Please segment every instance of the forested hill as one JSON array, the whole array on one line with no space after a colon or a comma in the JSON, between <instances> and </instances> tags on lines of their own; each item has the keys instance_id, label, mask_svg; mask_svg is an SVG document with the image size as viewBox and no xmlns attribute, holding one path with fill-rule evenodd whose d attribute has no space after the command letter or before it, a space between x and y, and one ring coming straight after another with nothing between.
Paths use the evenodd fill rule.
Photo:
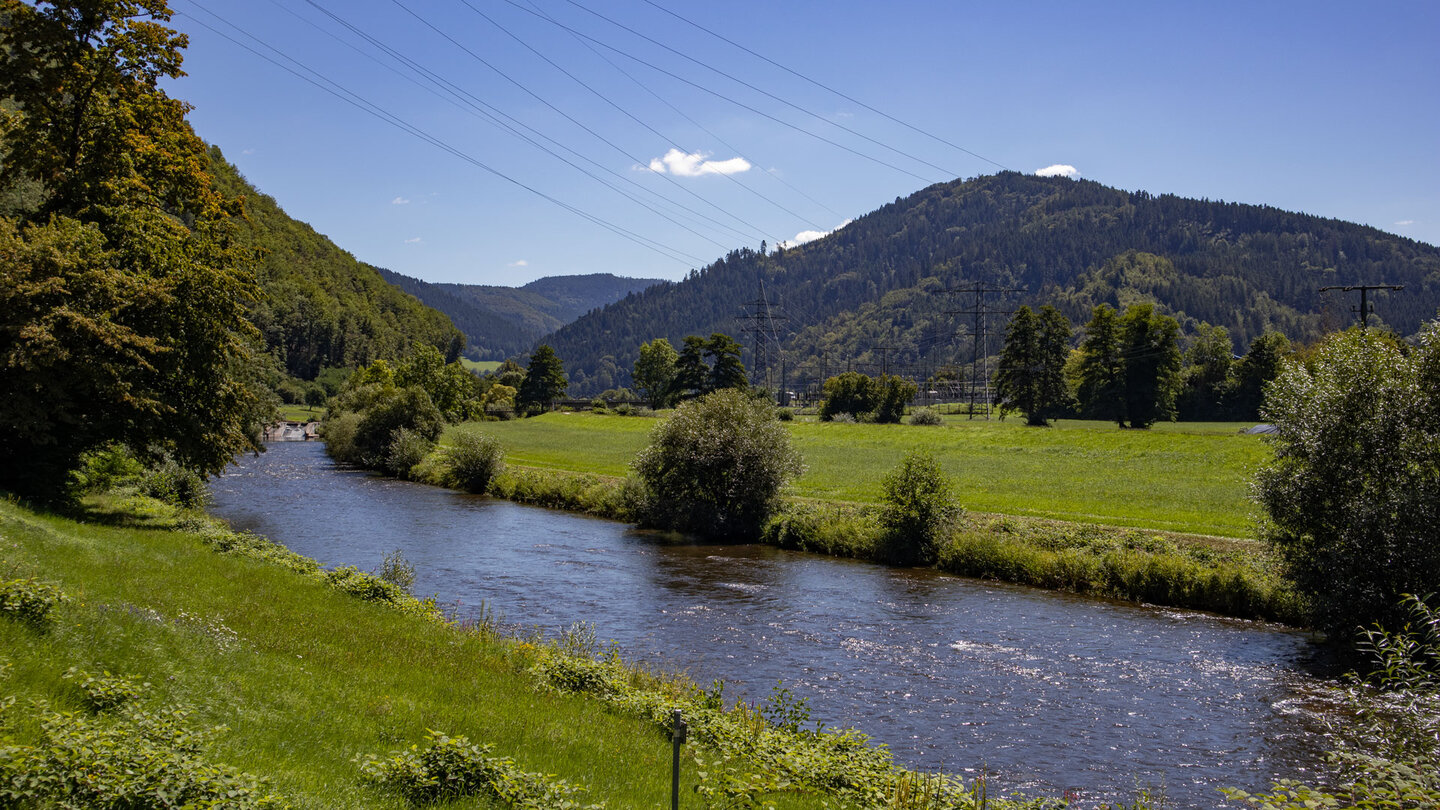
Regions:
<instances>
[{"instance_id":1,"label":"forested hill","mask_svg":"<svg viewBox=\"0 0 1440 810\"><path fill-rule=\"evenodd\" d=\"M427 282L381 268L376 268L388 282L411 294L426 304L447 314L466 335L470 349L466 352L477 359L503 359L528 351L538 338L561 327L586 313L657 284L661 280L627 278L606 274L554 276L538 279L518 288L511 287Z\"/></svg>"},{"instance_id":2,"label":"forested hill","mask_svg":"<svg viewBox=\"0 0 1440 810\"><path fill-rule=\"evenodd\" d=\"M627 384L639 344L657 336L676 343L687 334L729 333L746 343L746 365L754 363L742 316L753 314L762 289L780 320L747 322L770 327L783 345L790 375L818 376L848 366L922 373L950 361L968 362L973 318L950 313L974 309L975 296L943 292L978 285L1025 290L1009 297L987 295L985 305L998 312L1022 305L1056 304L1078 326L1096 305L1153 301L1190 330L1201 321L1226 327L1240 352L1258 335L1273 328L1301 342L1350 323L1355 296L1317 291L1322 285L1404 284L1404 292L1372 294L1376 319L1403 335L1413 333L1440 309L1440 249L1364 226L1261 206L1122 191L1089 181L1005 173L932 186L888 204L821 240L766 255L748 248L733 252L678 283L657 286L588 315L546 337L565 362L577 394ZM1003 333L1005 317L991 316L990 332Z\"/></svg>"},{"instance_id":3,"label":"forested hill","mask_svg":"<svg viewBox=\"0 0 1440 810\"><path fill-rule=\"evenodd\" d=\"M311 380L323 368L364 365L376 359L395 359L406 355L415 343L427 343L454 358L463 348L463 336L446 316L386 282L375 269L362 263L309 226L288 216L273 199L253 188L216 148L210 147L211 169L217 188L228 197L243 197L248 221L242 229L242 238L261 251L257 275L265 297L250 308L251 319L263 336L268 348L292 375Z\"/></svg>"}]
</instances>

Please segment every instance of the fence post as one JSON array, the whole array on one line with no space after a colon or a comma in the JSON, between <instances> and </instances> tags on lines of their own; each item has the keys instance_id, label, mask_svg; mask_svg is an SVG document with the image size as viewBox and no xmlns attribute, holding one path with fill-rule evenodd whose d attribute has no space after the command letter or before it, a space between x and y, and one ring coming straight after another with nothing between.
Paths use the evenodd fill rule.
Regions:
<instances>
[{"instance_id":1,"label":"fence post","mask_svg":"<svg viewBox=\"0 0 1440 810\"><path fill-rule=\"evenodd\" d=\"M676 709L672 711L672 777L671 810L679 810L680 755L681 746L686 740L687 727L683 719L681 710Z\"/></svg>"}]
</instances>

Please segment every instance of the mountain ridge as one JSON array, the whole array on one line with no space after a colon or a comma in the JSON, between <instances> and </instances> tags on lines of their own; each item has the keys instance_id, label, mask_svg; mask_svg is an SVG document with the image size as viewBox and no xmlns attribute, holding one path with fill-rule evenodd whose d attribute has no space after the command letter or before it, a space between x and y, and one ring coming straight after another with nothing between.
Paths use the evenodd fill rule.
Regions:
<instances>
[{"instance_id":1,"label":"mountain ridge","mask_svg":"<svg viewBox=\"0 0 1440 810\"><path fill-rule=\"evenodd\" d=\"M446 313L471 342L466 354L477 359L503 359L529 351L536 340L593 310L665 281L623 277L608 273L579 274L541 277L519 287L428 282L383 268L375 268L386 281L412 295L425 304Z\"/></svg>"},{"instance_id":2,"label":"mountain ridge","mask_svg":"<svg viewBox=\"0 0 1440 810\"><path fill-rule=\"evenodd\" d=\"M847 367L871 371L904 370L916 377L972 357L976 322L954 314L975 308L975 297L959 290L975 286L1024 289L1013 297L981 296L990 310L984 354L997 352L1006 319L999 313L1023 305L1056 304L1078 327L1096 304L1153 303L1191 329L1202 321L1226 327L1239 353L1262 332L1275 329L1302 343L1350 323L1350 299L1320 294L1318 287L1362 283L1402 284L1405 292L1373 296L1377 316L1401 334L1411 334L1440 310L1440 248L1361 225L1263 206L1119 190L1091 181L1004 172L930 186L870 212L823 239L765 254L746 248L732 252L679 282L647 290L592 312L544 337L564 359L574 390L585 395L626 383L640 343L659 336L676 343L687 334L727 333L745 338L747 367L755 363L756 330L777 322L754 310L763 287L774 311L786 317L765 342L784 346L787 374L816 379ZM779 385L774 362L770 382Z\"/></svg>"}]
</instances>

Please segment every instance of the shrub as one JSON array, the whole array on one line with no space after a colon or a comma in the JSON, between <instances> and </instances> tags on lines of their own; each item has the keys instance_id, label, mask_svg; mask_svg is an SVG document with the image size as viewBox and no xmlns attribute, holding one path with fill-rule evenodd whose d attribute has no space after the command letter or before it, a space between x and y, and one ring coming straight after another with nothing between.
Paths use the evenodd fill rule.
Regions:
<instances>
[{"instance_id":1,"label":"shrub","mask_svg":"<svg viewBox=\"0 0 1440 810\"><path fill-rule=\"evenodd\" d=\"M881 555L888 561L899 564L934 564L938 558L940 547L963 511L953 500L950 483L932 455L927 452L913 452L883 479L883 502L879 519L884 533Z\"/></svg>"},{"instance_id":2,"label":"shrub","mask_svg":"<svg viewBox=\"0 0 1440 810\"><path fill-rule=\"evenodd\" d=\"M384 556L378 575L381 579L408 591L415 581L415 566L406 559L401 551L397 549Z\"/></svg>"},{"instance_id":3,"label":"shrub","mask_svg":"<svg viewBox=\"0 0 1440 810\"><path fill-rule=\"evenodd\" d=\"M210 494L204 476L195 470L184 467L170 457L165 457L155 466L145 472L139 484L139 491L143 494L177 507L192 509L202 508L209 502Z\"/></svg>"},{"instance_id":4,"label":"shrub","mask_svg":"<svg viewBox=\"0 0 1440 810\"><path fill-rule=\"evenodd\" d=\"M821 421L836 421L840 415L849 415L852 420L860 414L870 411L874 406L876 398L875 381L866 375L856 372L846 372L826 380L823 385L824 398L820 411Z\"/></svg>"},{"instance_id":5,"label":"shrub","mask_svg":"<svg viewBox=\"0 0 1440 810\"><path fill-rule=\"evenodd\" d=\"M584 790L554 777L522 771L511 758L491 756L491 746L473 744L465 737L450 737L434 730L427 732L427 745L393 752L386 760L371 755L359 760L361 770L370 780L399 792L413 805L427 806L447 800L470 796L482 796L522 810L555 810L597 808L601 805L581 806L574 798Z\"/></svg>"},{"instance_id":6,"label":"shrub","mask_svg":"<svg viewBox=\"0 0 1440 810\"><path fill-rule=\"evenodd\" d=\"M911 425L930 426L938 426L943 425L943 419L937 410L927 407L920 407L913 410L910 420Z\"/></svg>"},{"instance_id":7,"label":"shrub","mask_svg":"<svg viewBox=\"0 0 1440 810\"><path fill-rule=\"evenodd\" d=\"M119 486L139 481L145 471L144 467L127 447L117 444L110 444L82 456L78 467L71 475L71 483L74 491L81 494L104 492Z\"/></svg>"},{"instance_id":8,"label":"shrub","mask_svg":"<svg viewBox=\"0 0 1440 810\"><path fill-rule=\"evenodd\" d=\"M365 411L356 427L353 439L355 462L370 468L382 468L397 430L405 428L431 442L437 440L444 427L443 416L428 395L417 386L396 390L382 398Z\"/></svg>"},{"instance_id":9,"label":"shrub","mask_svg":"<svg viewBox=\"0 0 1440 810\"><path fill-rule=\"evenodd\" d=\"M131 678L113 675L107 671L98 677L71 667L63 677L67 679L78 679L77 685L83 696L87 708L94 712L104 712L114 710L139 698L148 687L148 683L140 683Z\"/></svg>"},{"instance_id":10,"label":"shrub","mask_svg":"<svg viewBox=\"0 0 1440 810\"><path fill-rule=\"evenodd\" d=\"M391 434L391 440L384 457L381 468L387 474L404 479L410 478L412 468L421 463L434 447L434 442L408 427L400 427Z\"/></svg>"},{"instance_id":11,"label":"shrub","mask_svg":"<svg viewBox=\"0 0 1440 810\"><path fill-rule=\"evenodd\" d=\"M1316 625L1338 639L1351 639L1356 628L1376 623L1389 627L1400 626L1408 617L1398 607L1402 594L1440 592L1440 442L1435 441L1435 426L1440 423L1440 324L1433 324L1422 333L1419 348L1407 353L1389 339L1372 331L1353 331L1333 336L1304 364L1290 364L1267 389L1263 415L1278 428L1270 438L1275 459L1258 473L1254 492L1268 514L1261 533L1283 559L1299 591L1311 600Z\"/></svg>"},{"instance_id":12,"label":"shrub","mask_svg":"<svg viewBox=\"0 0 1440 810\"><path fill-rule=\"evenodd\" d=\"M33 578L0 582L0 615L40 628L48 621L49 613L54 606L66 600L66 596L58 587L40 582Z\"/></svg>"},{"instance_id":13,"label":"shrub","mask_svg":"<svg viewBox=\"0 0 1440 810\"><path fill-rule=\"evenodd\" d=\"M355 437L362 415L354 412L348 412L327 419L322 425L321 434L324 440L326 452L337 461L350 464L359 464L361 460L355 445Z\"/></svg>"},{"instance_id":14,"label":"shrub","mask_svg":"<svg viewBox=\"0 0 1440 810\"><path fill-rule=\"evenodd\" d=\"M641 512L646 524L714 537L754 537L778 502L780 491L787 481L804 471L799 455L791 446L788 433L775 418L773 407L738 390L724 389L682 404L671 418L654 427L649 444L631 463L645 491Z\"/></svg>"},{"instance_id":15,"label":"shrub","mask_svg":"<svg viewBox=\"0 0 1440 810\"><path fill-rule=\"evenodd\" d=\"M840 412L829 417L828 421L837 423L854 424L858 421L854 414L846 412Z\"/></svg>"},{"instance_id":16,"label":"shrub","mask_svg":"<svg viewBox=\"0 0 1440 810\"><path fill-rule=\"evenodd\" d=\"M790 408L787 407L777 408L776 414L776 418L780 421L788 422L794 420L794 411Z\"/></svg>"},{"instance_id":17,"label":"shrub","mask_svg":"<svg viewBox=\"0 0 1440 810\"><path fill-rule=\"evenodd\" d=\"M468 432L459 432L454 435L453 443L445 451L450 470L450 477L454 486L472 493L483 494L489 489L493 480L504 468L504 451L498 439L491 435Z\"/></svg>"}]
</instances>

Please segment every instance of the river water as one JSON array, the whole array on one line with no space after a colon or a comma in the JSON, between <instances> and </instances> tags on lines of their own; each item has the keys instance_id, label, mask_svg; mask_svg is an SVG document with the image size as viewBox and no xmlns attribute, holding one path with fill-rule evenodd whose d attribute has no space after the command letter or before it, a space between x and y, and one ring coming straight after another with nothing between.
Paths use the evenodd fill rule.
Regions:
<instances>
[{"instance_id":1,"label":"river water","mask_svg":"<svg viewBox=\"0 0 1440 810\"><path fill-rule=\"evenodd\" d=\"M910 766L966 774L987 771L992 790L1075 795L1082 805L1134 797L1137 787L1161 788L1178 807L1214 807L1223 803L1216 787L1264 788L1275 778L1312 776L1323 764L1325 716L1335 710L1336 691L1311 674L1318 656L1307 636L1267 625L1190 612L1132 605L756 546L680 544L615 523L336 469L318 443L277 443L259 457L247 458L214 483L214 513L331 566L349 564L376 571L386 553L399 549L417 570L414 592L454 605L462 617L476 615L483 605L515 625L539 627L554 635L578 621L593 623L600 638L617 640L628 657L683 671L702 684L723 678L727 694L762 700L779 681L810 704L812 718L831 726L856 727L890 746L898 760Z\"/></svg>"}]
</instances>

